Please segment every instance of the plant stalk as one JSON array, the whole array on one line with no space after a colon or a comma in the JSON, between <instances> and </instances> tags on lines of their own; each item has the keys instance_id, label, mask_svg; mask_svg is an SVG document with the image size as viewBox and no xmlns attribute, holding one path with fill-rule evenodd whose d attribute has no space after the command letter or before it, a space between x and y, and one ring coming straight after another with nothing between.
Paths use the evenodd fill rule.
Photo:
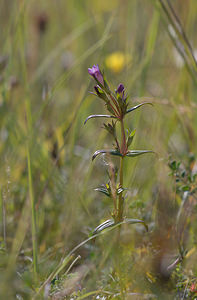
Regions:
<instances>
[{"instance_id":1,"label":"plant stalk","mask_svg":"<svg viewBox=\"0 0 197 300\"><path fill-rule=\"evenodd\" d=\"M121 121L121 152L123 156L125 155L127 150L126 139L124 126L124 122L122 118Z\"/></svg>"},{"instance_id":2,"label":"plant stalk","mask_svg":"<svg viewBox=\"0 0 197 300\"><path fill-rule=\"evenodd\" d=\"M118 222L121 222L123 219L123 202L124 200L121 192L119 196L118 209ZM123 186L123 162L124 158L122 156L120 159L120 181L119 185L121 189Z\"/></svg>"},{"instance_id":3,"label":"plant stalk","mask_svg":"<svg viewBox=\"0 0 197 300\"><path fill-rule=\"evenodd\" d=\"M37 269L37 237L36 220L36 216L35 203L33 190L32 177L32 172L31 161L29 145L27 145L27 154L28 168L28 172L29 190L29 195L31 203L32 221L32 237L33 255L33 267L34 271L35 279L37 278L37 274L38 270Z\"/></svg>"},{"instance_id":4,"label":"plant stalk","mask_svg":"<svg viewBox=\"0 0 197 300\"><path fill-rule=\"evenodd\" d=\"M29 92L28 80L27 82L28 76L27 71L25 51L25 46L21 49L24 50L21 52L22 70L24 85L26 96L25 101L26 117L27 129L26 152L27 159L28 177L29 193L29 197L31 205L31 214L32 218L31 223L32 237L33 259L34 280L37 281L38 266L37 259L38 255L37 246L37 236L36 219L36 215L35 202L33 186L32 169L32 159L31 150L33 138L33 126L31 108L31 104L29 96L30 90ZM25 30L26 26L25 19L25 13L22 18L20 34L20 37L22 45L26 44L26 34ZM25 12L25 4L24 6L24 14Z\"/></svg>"},{"instance_id":5,"label":"plant stalk","mask_svg":"<svg viewBox=\"0 0 197 300\"><path fill-rule=\"evenodd\" d=\"M119 178L120 182L119 183L119 187L122 188L123 186L123 170L124 164L123 166L124 155L126 154L127 148L126 143L126 139L124 125L123 119L121 119L121 152L123 156L120 159L120 169ZM123 219L123 204L124 200L121 192L119 196L118 209L118 222L121 222Z\"/></svg>"},{"instance_id":6,"label":"plant stalk","mask_svg":"<svg viewBox=\"0 0 197 300\"><path fill-rule=\"evenodd\" d=\"M37 256L38 258L37 249L37 235L36 218L36 214L35 201L33 188L32 171L31 152L30 147L31 147L30 143L30 139L32 139L32 119L30 105L30 100L26 98L26 107L27 129L28 135L26 147L27 154L28 174L29 194L29 196L31 204L32 226L32 237L33 257L33 263L34 277L36 281L37 279L38 267Z\"/></svg>"}]
</instances>

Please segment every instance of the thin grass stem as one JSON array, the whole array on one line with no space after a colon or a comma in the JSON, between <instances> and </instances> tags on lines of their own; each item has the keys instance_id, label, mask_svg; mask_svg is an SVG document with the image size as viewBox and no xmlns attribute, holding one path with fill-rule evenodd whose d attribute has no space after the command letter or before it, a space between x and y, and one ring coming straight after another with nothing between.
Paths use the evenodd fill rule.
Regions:
<instances>
[{"instance_id":1,"label":"thin grass stem","mask_svg":"<svg viewBox=\"0 0 197 300\"><path fill-rule=\"evenodd\" d=\"M34 271L35 279L37 278L37 274L38 270L37 265L37 239L36 220L36 213L34 195L33 191L32 176L32 169L31 158L30 153L29 144L27 141L27 154L28 170L28 174L29 190L29 194L31 205L32 223L32 236L33 254L33 267Z\"/></svg>"},{"instance_id":2,"label":"thin grass stem","mask_svg":"<svg viewBox=\"0 0 197 300\"><path fill-rule=\"evenodd\" d=\"M32 238L33 256L33 263L34 277L35 283L37 280L37 275L38 269L37 264L38 266L37 259L37 241L36 218L36 214L34 194L33 188L32 167L31 149L33 133L32 119L31 106L29 95L29 87L27 79L28 79L26 62L25 51L25 47L22 48L21 57L21 62L23 79L24 83L25 93L25 104L26 114L27 132L26 149L26 153L28 173L29 196L30 199L31 207ZM20 25L19 40L20 38L22 44L25 45L26 40L25 21L25 14L21 16L21 21Z\"/></svg>"}]
</instances>

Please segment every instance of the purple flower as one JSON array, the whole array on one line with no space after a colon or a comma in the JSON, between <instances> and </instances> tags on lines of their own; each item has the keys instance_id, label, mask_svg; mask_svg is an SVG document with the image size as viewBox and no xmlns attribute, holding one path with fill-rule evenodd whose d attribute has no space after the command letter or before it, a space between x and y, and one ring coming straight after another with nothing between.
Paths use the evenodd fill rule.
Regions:
<instances>
[{"instance_id":1,"label":"purple flower","mask_svg":"<svg viewBox=\"0 0 197 300\"><path fill-rule=\"evenodd\" d=\"M100 83L103 85L104 85L104 82L102 73L101 73L98 65L93 65L93 66L92 68L88 68L88 73L92 76Z\"/></svg>"},{"instance_id":2,"label":"purple flower","mask_svg":"<svg viewBox=\"0 0 197 300\"><path fill-rule=\"evenodd\" d=\"M119 98L120 96L123 101L125 100L125 94L124 93L125 89L123 84L121 83L120 83L117 89L116 91L115 89L116 94L118 94Z\"/></svg>"},{"instance_id":3,"label":"purple flower","mask_svg":"<svg viewBox=\"0 0 197 300\"><path fill-rule=\"evenodd\" d=\"M124 94L124 85L121 83L120 83L116 91L116 93L120 94L120 96L123 92Z\"/></svg>"}]
</instances>

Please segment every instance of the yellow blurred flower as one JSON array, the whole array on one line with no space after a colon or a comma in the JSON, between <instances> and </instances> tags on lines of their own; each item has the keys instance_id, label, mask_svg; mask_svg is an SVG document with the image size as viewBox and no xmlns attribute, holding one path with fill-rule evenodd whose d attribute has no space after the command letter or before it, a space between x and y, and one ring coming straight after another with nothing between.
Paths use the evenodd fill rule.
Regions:
<instances>
[{"instance_id":1,"label":"yellow blurred flower","mask_svg":"<svg viewBox=\"0 0 197 300\"><path fill-rule=\"evenodd\" d=\"M112 53L106 57L105 61L107 68L109 68L112 72L117 73L121 72L126 65L127 64L130 62L131 62L131 56L122 52L114 52Z\"/></svg>"}]
</instances>

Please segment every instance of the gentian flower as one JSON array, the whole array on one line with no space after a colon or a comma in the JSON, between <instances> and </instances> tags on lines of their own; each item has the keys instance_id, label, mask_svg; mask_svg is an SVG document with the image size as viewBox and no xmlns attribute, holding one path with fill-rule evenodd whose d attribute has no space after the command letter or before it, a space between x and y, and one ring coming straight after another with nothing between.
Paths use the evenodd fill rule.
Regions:
<instances>
[{"instance_id":1,"label":"gentian flower","mask_svg":"<svg viewBox=\"0 0 197 300\"><path fill-rule=\"evenodd\" d=\"M125 89L123 84L121 83L120 83L116 91L116 94L119 94L122 99L123 101L124 99L124 91Z\"/></svg>"},{"instance_id":2,"label":"gentian flower","mask_svg":"<svg viewBox=\"0 0 197 300\"><path fill-rule=\"evenodd\" d=\"M116 91L117 93L121 94L124 90L124 85L121 83L120 83Z\"/></svg>"},{"instance_id":3,"label":"gentian flower","mask_svg":"<svg viewBox=\"0 0 197 300\"><path fill-rule=\"evenodd\" d=\"M98 64L97 65L93 65L93 66L92 68L88 68L88 73L92 76L100 83L103 85L104 85L104 81L102 73L100 71Z\"/></svg>"}]
</instances>

